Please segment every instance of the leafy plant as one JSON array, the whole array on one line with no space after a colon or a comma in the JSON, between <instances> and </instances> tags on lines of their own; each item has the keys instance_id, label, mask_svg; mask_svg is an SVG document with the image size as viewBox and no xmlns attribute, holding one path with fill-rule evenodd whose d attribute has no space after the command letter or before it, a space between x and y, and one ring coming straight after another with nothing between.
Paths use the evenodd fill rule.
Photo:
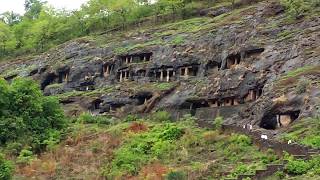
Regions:
<instances>
[{"instance_id":1,"label":"leafy plant","mask_svg":"<svg viewBox=\"0 0 320 180\"><path fill-rule=\"evenodd\" d=\"M2 154L0 154L0 180L8 180L12 179L12 177L14 169L12 162L9 161L5 159L4 155Z\"/></svg>"}]
</instances>

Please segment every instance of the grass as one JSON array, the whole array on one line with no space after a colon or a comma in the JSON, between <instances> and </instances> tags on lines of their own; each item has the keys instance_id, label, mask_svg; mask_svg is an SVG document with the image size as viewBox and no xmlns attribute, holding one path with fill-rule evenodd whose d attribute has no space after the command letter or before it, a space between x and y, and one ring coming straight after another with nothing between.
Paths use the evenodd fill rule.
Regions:
<instances>
[{"instance_id":1,"label":"grass","mask_svg":"<svg viewBox=\"0 0 320 180\"><path fill-rule=\"evenodd\" d=\"M298 87L298 83L301 82L301 79L304 78L306 79L303 81L310 81L311 84L312 82L313 84L314 80L309 80L311 79L307 77L309 76L318 75L320 72L320 66L303 66L305 67L298 68L294 70L290 71L284 75L280 77L278 81L276 82L277 86L277 91L282 91L287 90L292 87Z\"/></svg>"},{"instance_id":2,"label":"grass","mask_svg":"<svg viewBox=\"0 0 320 180\"><path fill-rule=\"evenodd\" d=\"M305 118L307 119L303 119L298 122L297 122L292 126L283 134L279 137L281 140L286 141L291 140L294 142L315 148L320 148L320 134L319 130L320 126L320 118Z\"/></svg>"}]
</instances>

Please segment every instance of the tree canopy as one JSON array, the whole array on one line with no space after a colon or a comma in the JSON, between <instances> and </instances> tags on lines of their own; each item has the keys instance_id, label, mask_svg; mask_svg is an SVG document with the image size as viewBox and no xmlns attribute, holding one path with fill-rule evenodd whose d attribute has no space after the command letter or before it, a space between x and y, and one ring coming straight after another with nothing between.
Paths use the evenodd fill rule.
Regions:
<instances>
[{"instance_id":1,"label":"tree canopy","mask_svg":"<svg viewBox=\"0 0 320 180\"><path fill-rule=\"evenodd\" d=\"M177 16L178 10L186 4L200 0L159 0L155 2L148 0L91 0L82 6L79 10L75 11L58 10L48 6L46 2L42 0L25 0L25 14L21 16L13 12L6 12L0 15L0 57L24 55L26 53L40 53L56 45L77 37L83 36L93 32L102 31L115 28L125 28L130 23L136 22L145 17L156 16L160 14L173 13Z\"/></svg>"}]
</instances>

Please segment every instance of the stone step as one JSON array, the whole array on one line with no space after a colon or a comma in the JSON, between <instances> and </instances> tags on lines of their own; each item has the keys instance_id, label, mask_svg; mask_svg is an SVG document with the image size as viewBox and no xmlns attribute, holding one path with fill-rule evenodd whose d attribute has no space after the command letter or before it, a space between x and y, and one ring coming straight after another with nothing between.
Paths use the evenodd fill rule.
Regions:
<instances>
[{"instance_id":1,"label":"stone step","mask_svg":"<svg viewBox=\"0 0 320 180\"><path fill-rule=\"evenodd\" d=\"M292 156L296 159L301 159L305 160L309 158L308 157L307 155L294 155Z\"/></svg>"}]
</instances>

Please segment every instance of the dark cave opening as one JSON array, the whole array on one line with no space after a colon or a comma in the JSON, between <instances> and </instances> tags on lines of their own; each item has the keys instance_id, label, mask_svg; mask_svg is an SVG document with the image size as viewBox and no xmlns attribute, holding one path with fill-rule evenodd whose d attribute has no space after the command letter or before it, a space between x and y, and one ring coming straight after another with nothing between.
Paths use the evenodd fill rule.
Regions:
<instances>
[{"instance_id":1,"label":"dark cave opening","mask_svg":"<svg viewBox=\"0 0 320 180\"><path fill-rule=\"evenodd\" d=\"M300 111L290 111L288 112L274 114L276 113L270 113L264 116L261 121L259 126L262 128L269 130L274 130L278 128L285 127L289 126L289 125L299 117L300 113Z\"/></svg>"},{"instance_id":2,"label":"dark cave opening","mask_svg":"<svg viewBox=\"0 0 320 180\"><path fill-rule=\"evenodd\" d=\"M277 115L275 114L268 114L264 116L261 121L259 125L262 128L269 130L273 130L277 129L278 125Z\"/></svg>"},{"instance_id":3,"label":"dark cave opening","mask_svg":"<svg viewBox=\"0 0 320 180\"><path fill-rule=\"evenodd\" d=\"M56 77L55 73L49 73L42 82L41 85L41 90L44 90L46 86L50 85L50 84L54 83L55 79L56 81L57 75Z\"/></svg>"},{"instance_id":4,"label":"dark cave opening","mask_svg":"<svg viewBox=\"0 0 320 180\"><path fill-rule=\"evenodd\" d=\"M240 64L241 57L240 54L231 54L233 55L229 55L227 59L227 68L229 69L233 66L239 64Z\"/></svg>"},{"instance_id":5,"label":"dark cave opening","mask_svg":"<svg viewBox=\"0 0 320 180\"><path fill-rule=\"evenodd\" d=\"M140 92L136 94L133 98L137 100L136 105L139 105L137 106L145 104L145 102L146 102L150 99L151 99L153 95L152 92Z\"/></svg>"}]
</instances>

